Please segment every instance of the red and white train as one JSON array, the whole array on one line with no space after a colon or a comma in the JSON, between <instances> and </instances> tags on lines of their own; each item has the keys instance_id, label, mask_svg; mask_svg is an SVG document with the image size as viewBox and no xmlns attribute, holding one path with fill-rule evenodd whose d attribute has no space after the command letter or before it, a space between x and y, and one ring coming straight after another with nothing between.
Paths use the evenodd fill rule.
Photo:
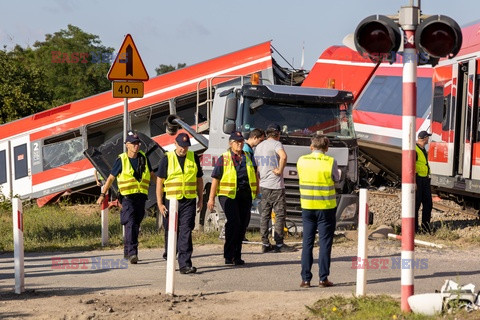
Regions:
<instances>
[{"instance_id":1,"label":"red and white train","mask_svg":"<svg viewBox=\"0 0 480 320\"><path fill-rule=\"evenodd\" d=\"M463 40L462 48L455 58L441 61L434 69L433 78L433 99L431 117L432 137L428 156L432 174L432 185L441 196L451 198L466 208L472 207L476 210L480 209L480 114L479 110L480 56L480 23L475 23L462 28Z\"/></svg>"},{"instance_id":2,"label":"red and white train","mask_svg":"<svg viewBox=\"0 0 480 320\"><path fill-rule=\"evenodd\" d=\"M427 130L433 134L429 147L429 160L431 168L433 189L440 197L452 199L466 208L480 209L480 114L479 109L480 55L480 23L476 22L462 28L463 42L460 52L451 60L443 59L436 67L426 66L419 66L417 73L417 110L416 131ZM402 68L401 57L397 55L397 62L392 64L382 63L378 66L361 56L355 51L343 46L334 46L327 49L320 57L302 85L307 86L324 87L333 86L337 89L353 91L356 100L353 109L353 119L364 166L365 171L371 182L380 181L400 184L401 168L402 92Z\"/></svg>"},{"instance_id":3,"label":"red and white train","mask_svg":"<svg viewBox=\"0 0 480 320\"><path fill-rule=\"evenodd\" d=\"M355 51L343 46L332 46L323 52L302 85L318 87L333 86L338 89L351 91L355 97L352 115L361 155L361 164L363 162L364 176L369 184L387 183L395 185L400 183L401 168L402 92L402 63L401 56L397 54L397 61L392 64L387 63L375 64L368 59L364 58ZM428 129L430 125L430 109L432 94L432 75L433 71L431 66L423 66L418 68L417 101L417 113L416 128L417 132Z\"/></svg>"},{"instance_id":4,"label":"red and white train","mask_svg":"<svg viewBox=\"0 0 480 320\"><path fill-rule=\"evenodd\" d=\"M69 189L73 191L93 186L95 181L93 165L84 157L84 150L91 146L98 146L110 138L123 131L123 99L113 98L111 92L106 92L97 95L47 110L0 126L0 192L4 197L39 198ZM275 62L272 58L271 42L269 41L251 47L152 78L145 83L145 93L143 98L129 99L129 114L131 127L149 136L163 147L169 149L173 143L173 137L165 133L165 120L171 114L176 114L189 124L195 126L204 121L208 115L206 104L197 111L197 90L201 99L207 100L206 79L213 85L229 81L234 78L260 72L262 78L269 79L273 84Z\"/></svg>"}]
</instances>

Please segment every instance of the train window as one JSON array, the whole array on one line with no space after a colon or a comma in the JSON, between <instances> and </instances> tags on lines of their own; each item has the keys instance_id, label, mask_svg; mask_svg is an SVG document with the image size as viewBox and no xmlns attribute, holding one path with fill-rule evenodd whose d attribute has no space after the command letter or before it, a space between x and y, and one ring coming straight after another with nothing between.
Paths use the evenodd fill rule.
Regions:
<instances>
[{"instance_id":1,"label":"train window","mask_svg":"<svg viewBox=\"0 0 480 320\"><path fill-rule=\"evenodd\" d=\"M0 153L0 184L6 183L7 181L7 169L6 154L6 150L1 150Z\"/></svg>"},{"instance_id":2,"label":"train window","mask_svg":"<svg viewBox=\"0 0 480 320\"><path fill-rule=\"evenodd\" d=\"M150 133L152 137L158 136L166 133L166 127L165 123L166 119L169 114L169 110L153 115L152 116L149 122L150 126Z\"/></svg>"},{"instance_id":3,"label":"train window","mask_svg":"<svg viewBox=\"0 0 480 320\"><path fill-rule=\"evenodd\" d=\"M43 170L47 170L80 160L84 158L84 138L81 136L75 137L75 135L79 135L78 131L59 137L52 138L44 141L43 152Z\"/></svg>"},{"instance_id":4,"label":"train window","mask_svg":"<svg viewBox=\"0 0 480 320\"><path fill-rule=\"evenodd\" d=\"M26 144L22 144L14 147L14 168L15 180L28 176L28 167L27 150L27 146Z\"/></svg>"},{"instance_id":5,"label":"train window","mask_svg":"<svg viewBox=\"0 0 480 320\"><path fill-rule=\"evenodd\" d=\"M183 121L190 125L195 125L195 120L196 104L194 103L190 103L180 107L178 106L177 105L176 113Z\"/></svg>"},{"instance_id":6,"label":"train window","mask_svg":"<svg viewBox=\"0 0 480 320\"><path fill-rule=\"evenodd\" d=\"M395 115L402 115L402 78L399 76L375 76L369 84L361 96L355 107L357 110L364 111ZM431 78L427 78L419 77L417 80L417 116L425 118L427 115L431 103L432 95L432 83Z\"/></svg>"}]
</instances>

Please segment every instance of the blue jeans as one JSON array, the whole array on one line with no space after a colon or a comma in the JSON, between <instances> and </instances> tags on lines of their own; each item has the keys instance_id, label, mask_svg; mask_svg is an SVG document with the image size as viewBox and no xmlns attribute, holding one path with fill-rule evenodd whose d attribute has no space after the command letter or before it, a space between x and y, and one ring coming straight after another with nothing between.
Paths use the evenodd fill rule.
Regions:
<instances>
[{"instance_id":1,"label":"blue jeans","mask_svg":"<svg viewBox=\"0 0 480 320\"><path fill-rule=\"evenodd\" d=\"M319 275L320 281L325 281L330 273L331 252L336 222L336 208L331 209L317 210L302 209L303 237L303 243L301 259L301 275L303 281L311 281L312 277L311 269L313 262L313 250L316 232L318 229L319 239L319 257L318 261L319 269Z\"/></svg>"}]
</instances>

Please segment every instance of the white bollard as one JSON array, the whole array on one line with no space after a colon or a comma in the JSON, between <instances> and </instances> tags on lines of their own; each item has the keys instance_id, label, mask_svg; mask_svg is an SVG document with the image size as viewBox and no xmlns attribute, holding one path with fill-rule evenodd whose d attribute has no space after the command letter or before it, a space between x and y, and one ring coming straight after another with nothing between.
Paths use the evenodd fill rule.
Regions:
<instances>
[{"instance_id":1,"label":"white bollard","mask_svg":"<svg viewBox=\"0 0 480 320\"><path fill-rule=\"evenodd\" d=\"M177 232L178 224L177 226L178 216L178 200L174 199L169 199L169 207L168 230L167 258L166 277L166 294L173 295L174 293L175 264L177 247Z\"/></svg>"},{"instance_id":2,"label":"white bollard","mask_svg":"<svg viewBox=\"0 0 480 320\"><path fill-rule=\"evenodd\" d=\"M368 214L368 196L367 189L360 189L359 200L359 211L358 234L358 242L357 265L357 273L356 294L357 297L366 295L366 270L367 272L366 264L368 256L367 251L367 236Z\"/></svg>"},{"instance_id":3,"label":"white bollard","mask_svg":"<svg viewBox=\"0 0 480 320\"><path fill-rule=\"evenodd\" d=\"M103 246L107 246L109 241L108 219L109 207L109 196L110 195L106 194L102 203L101 208L101 239L102 237L101 244Z\"/></svg>"},{"instance_id":4,"label":"white bollard","mask_svg":"<svg viewBox=\"0 0 480 320\"><path fill-rule=\"evenodd\" d=\"M13 227L14 251L14 259L15 281L15 293L19 294L25 291L24 282L24 249L23 226L23 210L21 200L17 198L12 198Z\"/></svg>"}]
</instances>

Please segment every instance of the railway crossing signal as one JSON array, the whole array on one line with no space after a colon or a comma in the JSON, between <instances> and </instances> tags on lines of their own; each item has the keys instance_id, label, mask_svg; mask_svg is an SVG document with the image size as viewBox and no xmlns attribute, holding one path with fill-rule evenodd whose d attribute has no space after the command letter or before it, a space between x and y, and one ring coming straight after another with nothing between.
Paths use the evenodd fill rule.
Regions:
<instances>
[{"instance_id":1,"label":"railway crossing signal","mask_svg":"<svg viewBox=\"0 0 480 320\"><path fill-rule=\"evenodd\" d=\"M436 65L441 57L453 58L460 50L462 42L461 29L453 19L442 15L422 16L420 9L420 0L414 5L415 0L410 0L410 5L401 7L399 14L391 18L380 15L372 15L362 20L355 30L354 40L357 51L362 55L367 56L374 62L378 64L383 61L393 62L400 47L400 27L404 32L403 50L402 107L402 247L401 256L402 262L414 261L415 215L415 190L416 186L415 173L415 145L417 94L417 64L424 64ZM411 312L407 299L414 294L414 280L413 267L411 266L401 271L401 310L405 312Z\"/></svg>"},{"instance_id":2,"label":"railway crossing signal","mask_svg":"<svg viewBox=\"0 0 480 320\"><path fill-rule=\"evenodd\" d=\"M420 56L418 60L419 64L429 64L436 65L439 59L444 57L453 58L459 52L462 42L462 35L460 26L451 17L440 15L432 15L424 18L420 17L413 17L418 21L411 21L416 27L414 39L404 39L404 42L414 42ZM366 56L374 62L385 61L395 62L395 55L399 51L401 40L400 26L392 19L384 15L371 15L360 22L355 30L354 39L356 49L362 56Z\"/></svg>"}]
</instances>

